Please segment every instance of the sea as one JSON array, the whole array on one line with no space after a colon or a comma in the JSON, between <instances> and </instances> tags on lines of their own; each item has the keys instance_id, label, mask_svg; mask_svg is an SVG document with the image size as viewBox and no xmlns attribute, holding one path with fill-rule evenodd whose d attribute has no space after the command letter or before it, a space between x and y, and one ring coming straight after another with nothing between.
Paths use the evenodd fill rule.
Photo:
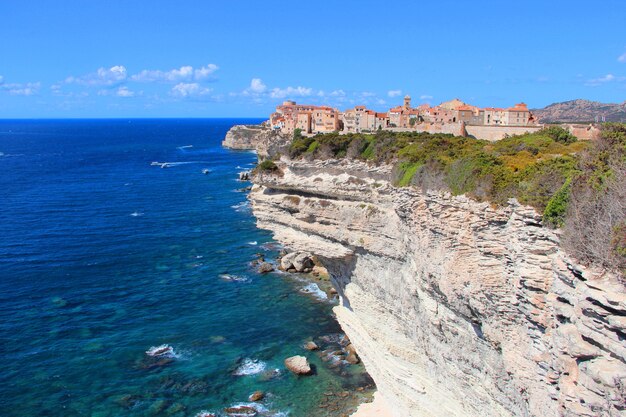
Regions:
<instances>
[{"instance_id":1,"label":"sea","mask_svg":"<svg viewBox=\"0 0 626 417\"><path fill-rule=\"evenodd\" d=\"M305 417L349 415L364 393L371 392L372 382L361 365L348 365L341 355L342 333L331 311L336 301L305 275L280 273L258 274L253 263L261 257L273 263L282 249L267 231L257 229L247 199L249 183L238 181L238 173L253 168L258 158L253 152L222 149L221 142L231 125L262 122L254 119L181 119L81 120L0 120L0 416L174 416L239 415L228 407L249 407L244 415ZM313 376L295 376L285 369L284 359L293 355L305 355L314 367ZM302 343L314 339L321 349L307 352ZM248 396L259 390L265 393L263 401L250 402Z\"/></svg>"}]
</instances>

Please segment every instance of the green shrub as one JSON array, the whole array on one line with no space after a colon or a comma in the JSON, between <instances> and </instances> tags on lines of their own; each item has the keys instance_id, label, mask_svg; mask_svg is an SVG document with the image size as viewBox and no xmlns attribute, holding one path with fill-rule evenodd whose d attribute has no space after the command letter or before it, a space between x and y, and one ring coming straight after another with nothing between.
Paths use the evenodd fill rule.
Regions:
<instances>
[{"instance_id":1,"label":"green shrub","mask_svg":"<svg viewBox=\"0 0 626 417\"><path fill-rule=\"evenodd\" d=\"M546 127L542 129L537 133L541 135L545 135L549 137L556 142L565 144L569 144L577 141L577 138L568 131L558 126L549 126L551 127Z\"/></svg>"},{"instance_id":2,"label":"green shrub","mask_svg":"<svg viewBox=\"0 0 626 417\"><path fill-rule=\"evenodd\" d=\"M259 171L278 171L278 166L272 161L268 159L262 161L257 167Z\"/></svg>"},{"instance_id":3,"label":"green shrub","mask_svg":"<svg viewBox=\"0 0 626 417\"><path fill-rule=\"evenodd\" d=\"M411 181L415 175L418 170L420 169L423 164L418 162L416 163L404 162L399 165L399 179L397 185L403 187L410 185Z\"/></svg>"},{"instance_id":4,"label":"green shrub","mask_svg":"<svg viewBox=\"0 0 626 417\"><path fill-rule=\"evenodd\" d=\"M571 189L571 180L569 177L558 191L550 198L543 213L543 219L544 223L553 227L563 227L570 197Z\"/></svg>"}]
</instances>

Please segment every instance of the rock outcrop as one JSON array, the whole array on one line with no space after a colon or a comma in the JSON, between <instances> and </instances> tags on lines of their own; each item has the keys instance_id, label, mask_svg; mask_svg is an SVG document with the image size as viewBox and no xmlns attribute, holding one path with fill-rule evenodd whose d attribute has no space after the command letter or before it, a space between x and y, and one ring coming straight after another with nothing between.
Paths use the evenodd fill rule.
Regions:
<instances>
[{"instance_id":1,"label":"rock outcrop","mask_svg":"<svg viewBox=\"0 0 626 417\"><path fill-rule=\"evenodd\" d=\"M324 264L341 299L335 310L336 316L395 416L617 416L626 413L626 296L623 285L610 273L588 269L576 264L559 246L558 232L541 227L541 215L513 200L505 207L499 208L442 192L393 187L390 183L391 167L350 162L326 161L279 161L283 176L258 173L250 197L259 227L273 231L275 238L293 251L311 252Z\"/></svg>"},{"instance_id":2,"label":"rock outcrop","mask_svg":"<svg viewBox=\"0 0 626 417\"><path fill-rule=\"evenodd\" d=\"M242 150L256 150L261 159L265 159L270 153L278 152L278 149L288 144L290 138L283 135L279 132L272 129L264 125L235 125L228 131L221 145L227 148Z\"/></svg>"},{"instance_id":3,"label":"rock outcrop","mask_svg":"<svg viewBox=\"0 0 626 417\"><path fill-rule=\"evenodd\" d=\"M286 368L292 372L297 375L308 375L312 373L312 369L306 357L302 356L294 356L288 358L284 361Z\"/></svg>"}]
</instances>

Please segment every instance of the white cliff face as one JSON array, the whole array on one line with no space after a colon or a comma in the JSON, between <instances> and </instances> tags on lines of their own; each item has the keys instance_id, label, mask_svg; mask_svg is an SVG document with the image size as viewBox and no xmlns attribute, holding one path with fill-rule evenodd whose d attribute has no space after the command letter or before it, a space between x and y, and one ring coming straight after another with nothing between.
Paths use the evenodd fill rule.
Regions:
<instances>
[{"instance_id":1,"label":"white cliff face","mask_svg":"<svg viewBox=\"0 0 626 417\"><path fill-rule=\"evenodd\" d=\"M293 249L313 252L324 261L342 301L334 311L395 416L617 416L626 414L626 294L615 276L575 265L559 247L557 233L540 226L541 217L531 208L512 202L506 207L497 209L462 196L390 186L390 167L370 167L362 163L330 161L323 162L281 161L282 175L259 174L250 196L259 227L274 231L276 239Z\"/></svg>"},{"instance_id":2,"label":"white cliff face","mask_svg":"<svg viewBox=\"0 0 626 417\"><path fill-rule=\"evenodd\" d=\"M227 133L224 140L222 142L222 146L232 149L243 150L256 150L260 157L264 159L268 154L272 148L277 148L286 144L289 140L289 138L263 125L234 125Z\"/></svg>"}]
</instances>

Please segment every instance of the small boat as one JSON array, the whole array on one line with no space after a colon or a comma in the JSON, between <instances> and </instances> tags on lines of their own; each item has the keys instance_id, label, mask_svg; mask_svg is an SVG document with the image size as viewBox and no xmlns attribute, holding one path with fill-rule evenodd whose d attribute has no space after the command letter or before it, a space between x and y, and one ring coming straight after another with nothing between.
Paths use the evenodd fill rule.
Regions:
<instances>
[{"instance_id":1,"label":"small boat","mask_svg":"<svg viewBox=\"0 0 626 417\"><path fill-rule=\"evenodd\" d=\"M203 169L202 172L205 176L206 175L210 173L210 170L208 169Z\"/></svg>"}]
</instances>

